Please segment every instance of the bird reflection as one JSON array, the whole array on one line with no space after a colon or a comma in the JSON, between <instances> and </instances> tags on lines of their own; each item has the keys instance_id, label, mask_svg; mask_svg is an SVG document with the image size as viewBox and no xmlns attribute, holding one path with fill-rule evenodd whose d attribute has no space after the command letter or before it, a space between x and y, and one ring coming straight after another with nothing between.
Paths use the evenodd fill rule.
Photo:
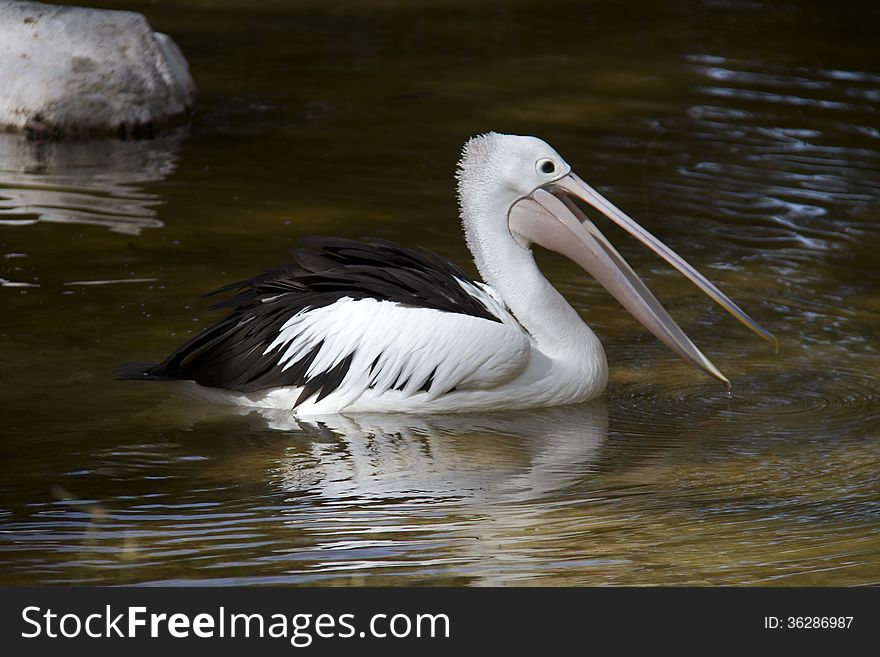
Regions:
<instances>
[{"instance_id":1,"label":"bird reflection","mask_svg":"<svg viewBox=\"0 0 880 657\"><path fill-rule=\"evenodd\" d=\"M286 490L319 494L327 499L390 500L404 498L434 502L464 500L518 501L542 498L570 486L589 470L606 438L608 421L605 404L601 399L590 403L538 410L472 415L408 415L374 414L353 416L335 415L304 420L286 412L269 409L249 410L251 416L258 414L270 429L295 432L308 439L295 444L273 474Z\"/></svg>"},{"instance_id":2,"label":"bird reflection","mask_svg":"<svg viewBox=\"0 0 880 657\"><path fill-rule=\"evenodd\" d=\"M604 455L609 418L604 399L575 405L501 413L471 414L405 414L333 415L302 419L281 410L209 406L181 397L167 399L160 408L152 407L141 419L163 435L186 436L188 451L214 455L200 462L199 484L186 493L175 492L177 502L199 502L198 524L203 528L202 497L214 480L234 498L217 509L223 517L235 517L231 524L218 528L218 533L243 532L256 542L250 563L261 571L269 562L283 570L273 571L272 580L296 582L341 578L350 583L385 582L367 576L422 569L438 578L461 577L472 583L501 584L547 567L548 551L564 532L584 532L596 519L583 508L584 500L596 497L595 466ZM179 477L178 460L165 472L152 459L147 465L152 476ZM126 450L114 449L114 477L130 478L117 461ZM139 444L130 458L143 469L145 446ZM559 522L567 509L576 509L575 527ZM236 555L244 543L233 533ZM593 550L585 533L583 551Z\"/></svg>"},{"instance_id":3,"label":"bird reflection","mask_svg":"<svg viewBox=\"0 0 880 657\"><path fill-rule=\"evenodd\" d=\"M161 201L160 196L142 190L145 184L163 180L175 170L184 131L179 130L152 140L84 140L65 142L32 141L21 135L0 134L0 225L27 225L42 222L104 226L114 232L136 235L144 228L162 227L155 208Z\"/></svg>"}]
</instances>

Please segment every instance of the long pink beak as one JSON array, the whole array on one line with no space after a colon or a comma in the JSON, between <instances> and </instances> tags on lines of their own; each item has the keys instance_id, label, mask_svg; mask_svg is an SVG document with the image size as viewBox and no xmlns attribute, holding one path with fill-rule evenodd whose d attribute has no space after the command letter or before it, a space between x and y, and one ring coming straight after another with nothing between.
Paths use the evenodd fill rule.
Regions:
<instances>
[{"instance_id":1,"label":"long pink beak","mask_svg":"<svg viewBox=\"0 0 880 657\"><path fill-rule=\"evenodd\" d=\"M683 359L694 364L730 387L730 382L685 334L643 282L598 229L572 201L571 197L584 201L623 228L663 258L743 324L778 348L776 338L752 319L730 299L682 258L574 174L570 173L514 204L509 215L510 230L528 241L558 252L580 265L611 293L625 308L659 339Z\"/></svg>"}]
</instances>

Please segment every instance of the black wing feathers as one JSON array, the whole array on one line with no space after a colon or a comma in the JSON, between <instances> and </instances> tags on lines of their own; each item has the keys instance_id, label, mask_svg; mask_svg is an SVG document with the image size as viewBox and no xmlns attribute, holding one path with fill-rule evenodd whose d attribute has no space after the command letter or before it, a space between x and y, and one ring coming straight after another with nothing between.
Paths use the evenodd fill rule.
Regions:
<instances>
[{"instance_id":1,"label":"black wing feathers","mask_svg":"<svg viewBox=\"0 0 880 657\"><path fill-rule=\"evenodd\" d=\"M329 305L345 297L356 299L371 298L442 311L471 315L491 321L500 321L482 302L463 289L457 279L471 283L470 278L455 265L429 252L411 249L377 238L362 241L329 237L311 237L303 241L311 248L292 250L293 261L254 278L225 286L214 293L235 291L234 295L211 306L220 309L232 308L230 315L187 342L161 363L128 363L114 371L122 379L173 379L192 380L201 385L243 392L251 392L280 386L303 386L297 405L316 394L320 400L342 384L354 354L349 354L329 370L308 376L308 369L320 350L320 343L284 371L277 361L288 345L280 345L267 354L263 353L291 317L300 312Z\"/></svg>"}]
</instances>

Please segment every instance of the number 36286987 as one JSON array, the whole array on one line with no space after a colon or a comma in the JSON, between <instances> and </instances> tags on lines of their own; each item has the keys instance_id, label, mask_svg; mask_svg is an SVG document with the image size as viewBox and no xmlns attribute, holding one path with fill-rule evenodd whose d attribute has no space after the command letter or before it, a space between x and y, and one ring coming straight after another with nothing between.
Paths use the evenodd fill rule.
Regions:
<instances>
[{"instance_id":1,"label":"number 36286987","mask_svg":"<svg viewBox=\"0 0 880 657\"><path fill-rule=\"evenodd\" d=\"M823 616L810 617L792 616L786 617L764 616L764 627L767 629L775 629L779 628L792 629L847 629L851 627L854 617L852 616L827 617Z\"/></svg>"}]
</instances>

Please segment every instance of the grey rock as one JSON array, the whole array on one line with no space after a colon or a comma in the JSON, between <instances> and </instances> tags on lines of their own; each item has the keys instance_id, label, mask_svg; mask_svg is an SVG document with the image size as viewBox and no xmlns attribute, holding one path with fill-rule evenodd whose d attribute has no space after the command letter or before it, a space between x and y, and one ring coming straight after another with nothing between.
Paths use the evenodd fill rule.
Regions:
<instances>
[{"instance_id":1,"label":"grey rock","mask_svg":"<svg viewBox=\"0 0 880 657\"><path fill-rule=\"evenodd\" d=\"M178 47L167 35L154 32L143 15L133 12L61 6L18 0L0 0L0 130L25 133L34 138L64 138L113 135L123 137L151 136L162 129L185 122L194 103L195 88L186 60Z\"/></svg>"}]
</instances>

